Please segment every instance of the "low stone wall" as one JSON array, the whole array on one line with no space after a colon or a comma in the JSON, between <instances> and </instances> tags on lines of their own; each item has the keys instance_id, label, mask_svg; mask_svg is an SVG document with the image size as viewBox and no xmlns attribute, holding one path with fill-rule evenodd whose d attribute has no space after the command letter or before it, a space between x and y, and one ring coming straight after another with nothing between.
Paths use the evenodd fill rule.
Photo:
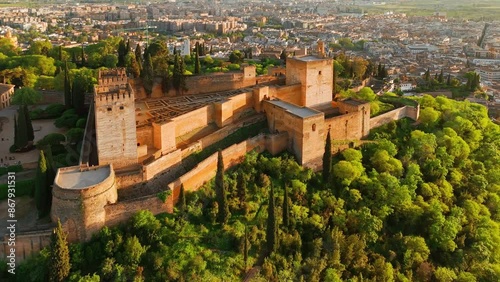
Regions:
<instances>
[{"instance_id":1,"label":"low stone wall","mask_svg":"<svg viewBox=\"0 0 500 282\"><path fill-rule=\"evenodd\" d=\"M245 120L245 122L241 122L237 124L233 124L225 127L217 131L202 138L198 141L201 145L201 149L203 149L219 141L243 127L265 120L265 116L263 115L256 115L256 116L250 119Z\"/></svg>"},{"instance_id":2,"label":"low stone wall","mask_svg":"<svg viewBox=\"0 0 500 282\"><path fill-rule=\"evenodd\" d=\"M131 200L119 202L105 206L106 216L106 225L112 226L129 219L132 215L141 210L149 210L154 214L158 214L164 212L172 213L174 204L177 200L181 183L184 183L186 190L195 191L205 183L215 176L217 164L217 153L215 153L198 164L195 168L168 184L165 191L169 194L166 202L162 202L157 194L151 195ZM224 166L226 169L240 163L244 158L245 154L254 149L260 152L267 150L273 154L279 153L286 149L288 141L288 134L282 132L281 134L269 135L262 134L255 137L234 145L222 151Z\"/></svg>"},{"instance_id":3,"label":"low stone wall","mask_svg":"<svg viewBox=\"0 0 500 282\"><path fill-rule=\"evenodd\" d=\"M60 91L41 90L39 91L42 95L42 99L37 104L41 105L46 104L63 104L65 103L64 98L64 92Z\"/></svg>"},{"instance_id":4,"label":"low stone wall","mask_svg":"<svg viewBox=\"0 0 500 282\"><path fill-rule=\"evenodd\" d=\"M141 170L136 171L138 172L123 173L117 174L115 175L116 179L116 183L117 189L121 189L126 188L130 186L132 186L143 181L143 174Z\"/></svg>"},{"instance_id":5,"label":"low stone wall","mask_svg":"<svg viewBox=\"0 0 500 282\"><path fill-rule=\"evenodd\" d=\"M419 107L404 106L372 118L370 120L370 130L374 128L376 128L386 124L392 121L395 121L401 119L405 117L408 117L414 120L417 120L419 115Z\"/></svg>"},{"instance_id":6,"label":"low stone wall","mask_svg":"<svg viewBox=\"0 0 500 282\"><path fill-rule=\"evenodd\" d=\"M32 255L37 253L45 247L47 247L50 243L50 237L52 233L52 229L47 229L49 230L45 230L26 232L16 232L15 251L15 260L17 265L24 260L28 258ZM0 242L0 259L5 260L9 262L10 258L8 257L11 253L11 249L13 246L8 246L8 238L9 238L6 234L2 242Z\"/></svg>"},{"instance_id":7,"label":"low stone wall","mask_svg":"<svg viewBox=\"0 0 500 282\"><path fill-rule=\"evenodd\" d=\"M269 135L262 134L229 147L222 151L223 160L225 169L229 168L241 162L246 154L253 150L260 152L267 150L273 154L276 154L286 149L288 142L288 134L282 132L281 134ZM184 184L185 189L188 191L196 190L215 176L217 168L217 157L218 153L215 153L200 163L194 168L171 183L167 187L172 193L167 200L170 205L174 205L177 200L181 184Z\"/></svg>"},{"instance_id":8,"label":"low stone wall","mask_svg":"<svg viewBox=\"0 0 500 282\"><path fill-rule=\"evenodd\" d=\"M147 181L155 177L159 173L166 169L178 164L182 161L182 151L179 149L162 156L154 161L148 164L143 166L143 181Z\"/></svg>"},{"instance_id":9,"label":"low stone wall","mask_svg":"<svg viewBox=\"0 0 500 282\"><path fill-rule=\"evenodd\" d=\"M118 224L128 219L132 216L137 212L141 210L147 210L151 211L155 215L160 213L173 211L172 206L169 206L167 201L167 203L162 202L157 195L151 195L127 201L119 202L118 203L105 206L106 216L106 226L113 226Z\"/></svg>"}]
</instances>

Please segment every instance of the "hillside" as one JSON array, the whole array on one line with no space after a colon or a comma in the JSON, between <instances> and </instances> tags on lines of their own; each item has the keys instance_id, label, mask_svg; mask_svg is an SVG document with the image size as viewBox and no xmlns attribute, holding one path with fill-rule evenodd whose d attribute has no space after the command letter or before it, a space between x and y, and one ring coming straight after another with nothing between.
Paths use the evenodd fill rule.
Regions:
<instances>
[{"instance_id":1,"label":"hillside","mask_svg":"<svg viewBox=\"0 0 500 282\"><path fill-rule=\"evenodd\" d=\"M453 101L443 97L433 98L427 95L419 100L422 107L419 123L415 124L408 120L390 123L371 132L369 139L375 140L358 149L349 149L334 157L330 177L325 180L322 174L303 169L287 154L276 157L253 153L248 154L244 162L197 191L186 195L185 202L181 200L175 213L155 217L147 211L139 212L127 223L115 228L105 228L89 242L70 246L71 270L69 281L241 281L251 267L260 266L260 271L248 281L500 281L500 128L488 119L486 108L477 104ZM48 274L49 249L19 266L15 281L45 281ZM227 207L230 213L227 221L218 213ZM225 194L217 189L224 179Z\"/></svg>"}]
</instances>

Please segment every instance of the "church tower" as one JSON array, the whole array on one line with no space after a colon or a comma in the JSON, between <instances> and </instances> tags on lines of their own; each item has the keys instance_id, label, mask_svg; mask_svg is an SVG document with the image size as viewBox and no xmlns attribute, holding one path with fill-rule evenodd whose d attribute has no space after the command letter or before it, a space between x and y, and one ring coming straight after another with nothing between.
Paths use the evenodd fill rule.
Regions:
<instances>
[{"instance_id":1,"label":"church tower","mask_svg":"<svg viewBox=\"0 0 500 282\"><path fill-rule=\"evenodd\" d=\"M97 153L99 165L113 164L114 169L118 169L130 165L137 164L137 145L134 92L127 80L125 69L113 69L99 72L99 84L95 86L94 95L94 103L96 130Z\"/></svg>"}]
</instances>

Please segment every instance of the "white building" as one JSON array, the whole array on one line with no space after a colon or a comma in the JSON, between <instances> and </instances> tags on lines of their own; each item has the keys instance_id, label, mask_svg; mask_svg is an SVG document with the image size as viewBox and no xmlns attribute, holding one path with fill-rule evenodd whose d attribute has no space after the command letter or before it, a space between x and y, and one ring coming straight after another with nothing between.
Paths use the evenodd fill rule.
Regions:
<instances>
[{"instance_id":1,"label":"white building","mask_svg":"<svg viewBox=\"0 0 500 282\"><path fill-rule=\"evenodd\" d=\"M404 92L405 91L410 91L415 90L416 87L417 86L411 83L401 83L400 86L400 90Z\"/></svg>"}]
</instances>

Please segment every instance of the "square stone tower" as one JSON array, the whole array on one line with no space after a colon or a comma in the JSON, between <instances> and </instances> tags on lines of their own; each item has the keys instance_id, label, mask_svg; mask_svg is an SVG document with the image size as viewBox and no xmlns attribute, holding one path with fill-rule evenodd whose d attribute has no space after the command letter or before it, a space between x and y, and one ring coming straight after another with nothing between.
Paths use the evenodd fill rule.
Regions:
<instances>
[{"instance_id":1,"label":"square stone tower","mask_svg":"<svg viewBox=\"0 0 500 282\"><path fill-rule=\"evenodd\" d=\"M99 75L99 85L95 86L94 93L94 101L96 132L96 139L99 165L113 164L113 167L117 169L133 164L137 164L137 145L134 92L126 80L126 74L124 79L124 70L117 70L101 71Z\"/></svg>"},{"instance_id":2,"label":"square stone tower","mask_svg":"<svg viewBox=\"0 0 500 282\"><path fill-rule=\"evenodd\" d=\"M300 106L310 107L331 102L333 89L333 59L329 58L321 58L314 56L303 56L301 57L297 57L287 58L286 67L286 84L291 85L299 83L301 84L301 100Z\"/></svg>"}]
</instances>

